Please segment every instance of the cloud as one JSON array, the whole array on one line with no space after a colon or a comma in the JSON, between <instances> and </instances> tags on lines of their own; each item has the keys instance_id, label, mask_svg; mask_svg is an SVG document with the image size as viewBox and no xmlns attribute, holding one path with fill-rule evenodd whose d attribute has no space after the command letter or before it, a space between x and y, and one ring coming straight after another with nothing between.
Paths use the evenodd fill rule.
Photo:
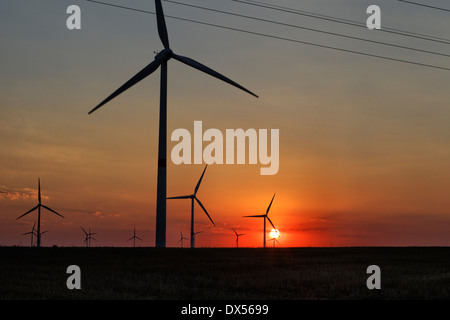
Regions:
<instances>
[{"instance_id":1,"label":"cloud","mask_svg":"<svg viewBox=\"0 0 450 320\"><path fill-rule=\"evenodd\" d=\"M100 211L96 211L92 213L90 213L94 216L99 218L112 217L120 217L120 214L116 213L107 213Z\"/></svg>"},{"instance_id":2,"label":"cloud","mask_svg":"<svg viewBox=\"0 0 450 320\"><path fill-rule=\"evenodd\" d=\"M5 198L11 200L33 199L37 199L37 194L38 194L37 190L28 188L24 188L15 190L8 189L2 186L1 188L0 186L0 198ZM50 198L44 196L41 198L45 199L49 199Z\"/></svg>"},{"instance_id":3,"label":"cloud","mask_svg":"<svg viewBox=\"0 0 450 320\"><path fill-rule=\"evenodd\" d=\"M327 222L330 220L326 218L312 218L310 219L309 220L309 221L314 222Z\"/></svg>"}]
</instances>

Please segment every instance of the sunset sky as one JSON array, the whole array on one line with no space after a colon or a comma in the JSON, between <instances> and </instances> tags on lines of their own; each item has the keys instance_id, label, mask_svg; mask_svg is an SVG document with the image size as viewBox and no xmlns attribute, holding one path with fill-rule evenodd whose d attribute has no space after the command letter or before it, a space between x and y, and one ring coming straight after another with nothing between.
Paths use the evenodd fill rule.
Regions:
<instances>
[{"instance_id":1,"label":"sunset sky","mask_svg":"<svg viewBox=\"0 0 450 320\"><path fill-rule=\"evenodd\" d=\"M166 17L171 47L174 52L194 59L220 72L259 95L257 99L229 85L173 60L168 63L168 154L167 196L192 194L205 165L174 165L169 155L176 142L170 142L171 132L183 127L193 133L194 120L203 121L203 128L230 129L280 129L280 165L277 175L260 176L261 165L208 165L198 196L217 225L212 225L199 206L195 205L196 231L205 231L196 237L197 247L235 247L233 228L246 235L238 238L241 247L262 247L262 219L242 218L246 215L264 214L272 197L276 193L269 215L280 232L280 246L450 246L450 71L334 50L280 39L290 39L446 68L450 68L450 57L372 43L263 22L163 1L165 15L280 37L274 38ZM46 211L42 213L42 246L83 246L84 235L81 227L97 232L95 246L132 246L133 227L142 240L135 245L155 246L157 154L160 80L159 70L90 116L90 110L155 58L155 52L163 48L157 32L155 15L112 7L81 0L16 0L0 2L1 66L0 85L0 245L29 245L30 238L21 234L30 231L37 217L36 213L15 219L37 204L37 183L40 176L44 204L64 215L64 219ZM184 3L300 26L450 55L450 21L448 12L387 0L368 1L338 0L260 0L265 3L365 23L369 4L378 4L382 11L382 27L440 37L440 42L392 34L227 0L178 0ZM167 200L167 246L177 247L181 231L189 238L190 200ZM68 30L66 8L73 3L81 7L81 30ZM154 0L104 0L106 2L154 12ZM434 0L433 5L450 8L447 0Z\"/></svg>"}]
</instances>

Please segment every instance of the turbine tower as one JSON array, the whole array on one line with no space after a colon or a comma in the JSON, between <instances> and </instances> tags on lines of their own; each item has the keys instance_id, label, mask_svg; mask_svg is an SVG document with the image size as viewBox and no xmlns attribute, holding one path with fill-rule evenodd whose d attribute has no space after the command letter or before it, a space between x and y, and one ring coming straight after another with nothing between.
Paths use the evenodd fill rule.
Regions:
<instances>
[{"instance_id":1,"label":"turbine tower","mask_svg":"<svg viewBox=\"0 0 450 320\"><path fill-rule=\"evenodd\" d=\"M193 194L189 195L173 197L169 197L166 199L191 199L191 231L190 246L191 248L195 248L195 241L194 222L194 200L198 201L197 202L211 221L214 226L215 224L211 218L207 211L201 202L197 197L196 195L204 175L207 168L207 164L196 186Z\"/></svg>"},{"instance_id":2,"label":"turbine tower","mask_svg":"<svg viewBox=\"0 0 450 320\"><path fill-rule=\"evenodd\" d=\"M275 196L275 193L266 211L266 214L261 215L257 215L245 216L243 217L261 218L263 218L264 222L263 233L263 246L265 249L266 245L266 218L275 230L276 228L268 216L269 211Z\"/></svg>"},{"instance_id":3,"label":"turbine tower","mask_svg":"<svg viewBox=\"0 0 450 320\"><path fill-rule=\"evenodd\" d=\"M246 234L238 234L233 227L232 229L234 232L236 236L236 246L238 249L238 240L239 236L242 236Z\"/></svg>"},{"instance_id":4,"label":"turbine tower","mask_svg":"<svg viewBox=\"0 0 450 320\"><path fill-rule=\"evenodd\" d=\"M135 245L136 239L143 241L142 240L142 239L137 236L136 235L136 231L134 227L134 232L132 237L126 241L129 241L133 239L133 246L135 249Z\"/></svg>"},{"instance_id":5,"label":"turbine tower","mask_svg":"<svg viewBox=\"0 0 450 320\"><path fill-rule=\"evenodd\" d=\"M36 237L37 237L37 247L40 247L41 239L40 223L41 211L41 207L42 207L63 218L65 218L63 216L52 209L46 206L41 203L41 193L40 182L40 178L38 178L38 202L37 206L36 206L17 218L16 220L17 220L30 213L37 209L38 209L38 218L37 222L38 222Z\"/></svg>"},{"instance_id":6,"label":"turbine tower","mask_svg":"<svg viewBox=\"0 0 450 320\"><path fill-rule=\"evenodd\" d=\"M157 188L156 228L156 236L155 243L156 247L166 247L166 196L167 186L166 182L167 176L167 62L172 58L236 87L256 97L259 97L253 93L235 82L204 65L190 58L178 55L173 52L169 46L169 40L162 5L160 0L155 0L158 33L164 49L155 56L154 60L89 112L90 114L151 74L161 66L160 93L160 107L159 130L158 163Z\"/></svg>"}]
</instances>

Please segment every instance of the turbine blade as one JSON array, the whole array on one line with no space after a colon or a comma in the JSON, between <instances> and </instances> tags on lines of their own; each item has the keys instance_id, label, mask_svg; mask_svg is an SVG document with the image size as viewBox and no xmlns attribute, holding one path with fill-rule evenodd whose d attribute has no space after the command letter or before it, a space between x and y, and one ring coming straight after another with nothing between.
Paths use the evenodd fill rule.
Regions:
<instances>
[{"instance_id":1,"label":"turbine blade","mask_svg":"<svg viewBox=\"0 0 450 320\"><path fill-rule=\"evenodd\" d=\"M266 216L266 217L274 229L277 229L272 222L269 217Z\"/></svg>"},{"instance_id":2,"label":"turbine blade","mask_svg":"<svg viewBox=\"0 0 450 320\"><path fill-rule=\"evenodd\" d=\"M37 209L40 205L38 203L38 205L28 211L17 218L15 219L17 220L33 211Z\"/></svg>"},{"instance_id":3,"label":"turbine blade","mask_svg":"<svg viewBox=\"0 0 450 320\"><path fill-rule=\"evenodd\" d=\"M238 234L233 227L232 229L236 235L237 237L238 235Z\"/></svg>"},{"instance_id":4,"label":"turbine blade","mask_svg":"<svg viewBox=\"0 0 450 320\"><path fill-rule=\"evenodd\" d=\"M161 40L166 50L167 49L169 48L168 32L167 31L162 5L160 0L155 0L156 13L157 17L157 21L158 33Z\"/></svg>"},{"instance_id":5,"label":"turbine blade","mask_svg":"<svg viewBox=\"0 0 450 320\"><path fill-rule=\"evenodd\" d=\"M245 217L266 217L266 215L250 215L248 216L242 216Z\"/></svg>"},{"instance_id":6,"label":"turbine blade","mask_svg":"<svg viewBox=\"0 0 450 320\"><path fill-rule=\"evenodd\" d=\"M81 228L86 235L87 238L88 234L84 229L82 226Z\"/></svg>"},{"instance_id":7,"label":"turbine blade","mask_svg":"<svg viewBox=\"0 0 450 320\"><path fill-rule=\"evenodd\" d=\"M95 111L131 87L145 78L151 74L159 67L165 56L166 55L157 55L154 60L124 84L118 89L110 95L98 105L93 109L88 113L90 114Z\"/></svg>"},{"instance_id":8,"label":"turbine blade","mask_svg":"<svg viewBox=\"0 0 450 320\"><path fill-rule=\"evenodd\" d=\"M198 190L204 175L207 168L207 165L206 165L204 170L203 171L201 176L195 188L194 195L195 196Z\"/></svg>"},{"instance_id":9,"label":"turbine blade","mask_svg":"<svg viewBox=\"0 0 450 320\"><path fill-rule=\"evenodd\" d=\"M167 199L189 199L193 197L191 195L187 195L186 196L182 196L170 197L165 198Z\"/></svg>"},{"instance_id":10,"label":"turbine blade","mask_svg":"<svg viewBox=\"0 0 450 320\"><path fill-rule=\"evenodd\" d=\"M215 226L215 224L207 211L203 205L197 197L195 197L195 199L197 202L201 207L208 217L214 226Z\"/></svg>"},{"instance_id":11,"label":"turbine blade","mask_svg":"<svg viewBox=\"0 0 450 320\"><path fill-rule=\"evenodd\" d=\"M44 205L41 206L48 210L63 218L65 218L63 216L52 209Z\"/></svg>"},{"instance_id":12,"label":"turbine blade","mask_svg":"<svg viewBox=\"0 0 450 320\"><path fill-rule=\"evenodd\" d=\"M136 235L136 239L143 241L142 239L137 236Z\"/></svg>"},{"instance_id":13,"label":"turbine blade","mask_svg":"<svg viewBox=\"0 0 450 320\"><path fill-rule=\"evenodd\" d=\"M24 233L21 235L25 235L33 233L35 232L32 231L30 232Z\"/></svg>"},{"instance_id":14,"label":"turbine blade","mask_svg":"<svg viewBox=\"0 0 450 320\"><path fill-rule=\"evenodd\" d=\"M131 237L131 238L126 241L129 241L131 240L135 237Z\"/></svg>"},{"instance_id":15,"label":"turbine blade","mask_svg":"<svg viewBox=\"0 0 450 320\"><path fill-rule=\"evenodd\" d=\"M258 96L242 86L228 78L215 71L208 67L190 58L174 54L173 53L173 58L179 61L196 69L206 73L212 76L240 89L258 98Z\"/></svg>"},{"instance_id":16,"label":"turbine blade","mask_svg":"<svg viewBox=\"0 0 450 320\"><path fill-rule=\"evenodd\" d=\"M269 212L269 211L275 196L275 193L267 209L266 214L267 216Z\"/></svg>"}]
</instances>

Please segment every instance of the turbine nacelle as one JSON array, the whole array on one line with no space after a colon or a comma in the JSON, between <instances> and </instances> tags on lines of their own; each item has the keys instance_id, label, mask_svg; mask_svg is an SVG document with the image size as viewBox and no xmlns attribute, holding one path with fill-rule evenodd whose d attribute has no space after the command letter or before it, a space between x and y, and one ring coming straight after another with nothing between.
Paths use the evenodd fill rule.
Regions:
<instances>
[{"instance_id":1,"label":"turbine nacelle","mask_svg":"<svg viewBox=\"0 0 450 320\"><path fill-rule=\"evenodd\" d=\"M154 60L159 62L166 61L170 60L173 56L173 52L172 49L168 48L161 51L156 55Z\"/></svg>"}]
</instances>

